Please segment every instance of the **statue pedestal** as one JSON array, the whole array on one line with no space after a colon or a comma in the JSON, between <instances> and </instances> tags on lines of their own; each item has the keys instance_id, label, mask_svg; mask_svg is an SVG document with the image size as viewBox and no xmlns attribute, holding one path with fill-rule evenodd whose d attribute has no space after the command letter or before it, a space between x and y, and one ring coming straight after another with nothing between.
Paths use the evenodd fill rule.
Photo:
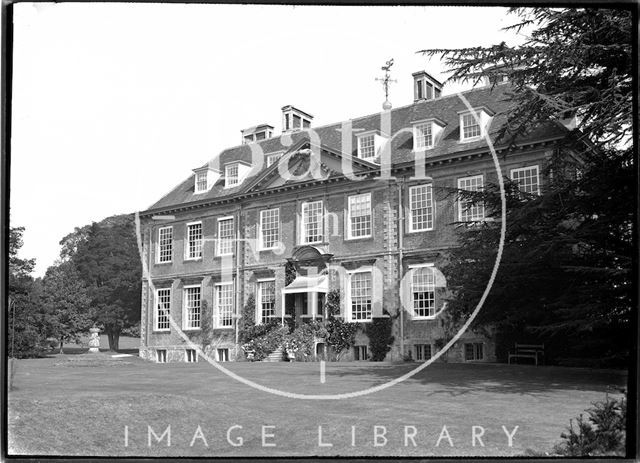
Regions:
<instances>
[{"instance_id":1,"label":"statue pedestal","mask_svg":"<svg viewBox=\"0 0 640 463\"><path fill-rule=\"evenodd\" d=\"M99 329L94 327L89 330L91 334L90 333L89 348L89 352L92 353L99 353L100 341L99 335L100 331Z\"/></svg>"}]
</instances>

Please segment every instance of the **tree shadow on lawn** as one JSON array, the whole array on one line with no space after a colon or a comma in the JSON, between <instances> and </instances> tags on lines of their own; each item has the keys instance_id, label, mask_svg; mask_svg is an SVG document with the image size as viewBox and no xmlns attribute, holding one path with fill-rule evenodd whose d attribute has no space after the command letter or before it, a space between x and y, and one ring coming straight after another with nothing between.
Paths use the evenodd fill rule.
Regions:
<instances>
[{"instance_id":1,"label":"tree shadow on lawn","mask_svg":"<svg viewBox=\"0 0 640 463\"><path fill-rule=\"evenodd\" d=\"M445 393L454 396L481 391L497 393L514 393L524 395L530 395L563 390L592 391L619 393L627 384L627 372L623 370L601 370L582 368L476 363L478 364L446 363L434 363L406 380L432 386L433 390L429 391L426 395L432 395ZM343 377L362 375L373 376L380 379L380 383L388 382L401 376L420 366L419 363L390 364L386 363L376 364L372 362L373 369L361 363L356 364L359 368L334 368L331 374Z\"/></svg>"}]
</instances>

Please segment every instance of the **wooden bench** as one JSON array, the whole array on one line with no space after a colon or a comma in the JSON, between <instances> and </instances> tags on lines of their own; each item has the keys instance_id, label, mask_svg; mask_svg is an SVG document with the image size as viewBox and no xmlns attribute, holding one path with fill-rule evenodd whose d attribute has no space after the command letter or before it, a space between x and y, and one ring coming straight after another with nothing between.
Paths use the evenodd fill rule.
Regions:
<instances>
[{"instance_id":1,"label":"wooden bench","mask_svg":"<svg viewBox=\"0 0 640 463\"><path fill-rule=\"evenodd\" d=\"M508 363L511 364L511 359L524 358L529 358L534 359L536 367L539 362L539 358L542 358L542 362L544 365L544 344L527 344L515 343L515 347L513 351L509 351L508 356Z\"/></svg>"}]
</instances>

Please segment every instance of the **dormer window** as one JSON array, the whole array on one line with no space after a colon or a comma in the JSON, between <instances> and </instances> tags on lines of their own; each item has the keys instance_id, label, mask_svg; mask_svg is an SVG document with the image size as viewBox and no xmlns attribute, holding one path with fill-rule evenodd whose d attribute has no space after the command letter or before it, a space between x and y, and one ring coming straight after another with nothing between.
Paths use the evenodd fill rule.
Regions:
<instances>
[{"instance_id":1,"label":"dormer window","mask_svg":"<svg viewBox=\"0 0 640 463\"><path fill-rule=\"evenodd\" d=\"M220 172L208 166L205 166L200 168L193 170L194 174L194 193L196 194L203 193L209 191L218 179L220 175Z\"/></svg>"},{"instance_id":2,"label":"dormer window","mask_svg":"<svg viewBox=\"0 0 640 463\"><path fill-rule=\"evenodd\" d=\"M436 140L444 128L446 124L438 119L429 119L421 121L417 121L413 123L413 137L414 151L424 151L432 148L435 146Z\"/></svg>"},{"instance_id":3,"label":"dormer window","mask_svg":"<svg viewBox=\"0 0 640 463\"><path fill-rule=\"evenodd\" d=\"M358 137L358 157L362 159L370 159L376 157L375 142L375 134L369 134Z\"/></svg>"},{"instance_id":4,"label":"dormer window","mask_svg":"<svg viewBox=\"0 0 640 463\"><path fill-rule=\"evenodd\" d=\"M239 165L236 163L225 166L225 187L230 187L235 186L239 184Z\"/></svg>"},{"instance_id":5,"label":"dormer window","mask_svg":"<svg viewBox=\"0 0 640 463\"><path fill-rule=\"evenodd\" d=\"M207 189L208 184L207 179L207 171L204 171L196 173L196 183L195 188L196 192L200 192L208 190Z\"/></svg>"},{"instance_id":6,"label":"dormer window","mask_svg":"<svg viewBox=\"0 0 640 463\"><path fill-rule=\"evenodd\" d=\"M460 140L464 142L478 140L486 135L488 126L491 120L493 112L484 107L482 108L475 108L470 111L460 111Z\"/></svg>"},{"instance_id":7,"label":"dormer window","mask_svg":"<svg viewBox=\"0 0 640 463\"><path fill-rule=\"evenodd\" d=\"M250 165L242 161L237 161L225 165L225 188L233 187L241 184L244 179L247 176L251 169Z\"/></svg>"},{"instance_id":8,"label":"dormer window","mask_svg":"<svg viewBox=\"0 0 640 463\"><path fill-rule=\"evenodd\" d=\"M480 124L479 117L475 114L472 113L468 114L464 114L462 117L462 121L463 139L477 138L481 136Z\"/></svg>"},{"instance_id":9,"label":"dormer window","mask_svg":"<svg viewBox=\"0 0 640 463\"><path fill-rule=\"evenodd\" d=\"M414 126L415 142L415 149L418 150L432 148L433 146L432 123L425 123Z\"/></svg>"},{"instance_id":10,"label":"dormer window","mask_svg":"<svg viewBox=\"0 0 640 463\"><path fill-rule=\"evenodd\" d=\"M379 151L387 140L387 138L379 134L378 131L370 131L357 134L357 156L358 158L372 162L377 162Z\"/></svg>"}]
</instances>

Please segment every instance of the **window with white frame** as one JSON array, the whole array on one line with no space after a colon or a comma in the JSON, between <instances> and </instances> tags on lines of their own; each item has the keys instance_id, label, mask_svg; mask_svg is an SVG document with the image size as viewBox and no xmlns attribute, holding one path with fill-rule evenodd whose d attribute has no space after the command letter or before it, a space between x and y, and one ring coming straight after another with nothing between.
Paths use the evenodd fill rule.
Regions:
<instances>
[{"instance_id":1,"label":"window with white frame","mask_svg":"<svg viewBox=\"0 0 640 463\"><path fill-rule=\"evenodd\" d=\"M279 158L282 157L283 153L276 153L274 154L268 154L266 157L266 166L269 167L278 161Z\"/></svg>"},{"instance_id":2,"label":"window with white frame","mask_svg":"<svg viewBox=\"0 0 640 463\"><path fill-rule=\"evenodd\" d=\"M277 244L279 240L280 222L279 213L279 209L269 209L260 211L260 226L259 237L260 249L273 249Z\"/></svg>"},{"instance_id":3,"label":"window with white frame","mask_svg":"<svg viewBox=\"0 0 640 463\"><path fill-rule=\"evenodd\" d=\"M434 224L433 195L431 184L414 186L409 189L409 231L413 232L429 230L433 230Z\"/></svg>"},{"instance_id":4,"label":"window with white frame","mask_svg":"<svg viewBox=\"0 0 640 463\"><path fill-rule=\"evenodd\" d=\"M302 204L302 244L308 244L321 242L323 238L323 203L320 199L319 201L307 202Z\"/></svg>"},{"instance_id":5,"label":"window with white frame","mask_svg":"<svg viewBox=\"0 0 640 463\"><path fill-rule=\"evenodd\" d=\"M239 167L238 163L232 163L234 164L229 164L225 166L225 187L231 187L239 184Z\"/></svg>"},{"instance_id":6,"label":"window with white frame","mask_svg":"<svg viewBox=\"0 0 640 463\"><path fill-rule=\"evenodd\" d=\"M218 219L218 224L217 255L221 256L224 255L229 255L233 254L234 234L234 220L232 216L228 218Z\"/></svg>"},{"instance_id":7,"label":"window with white frame","mask_svg":"<svg viewBox=\"0 0 640 463\"><path fill-rule=\"evenodd\" d=\"M364 238L372 236L372 218L371 193L365 193L348 197L348 238Z\"/></svg>"},{"instance_id":8,"label":"window with white frame","mask_svg":"<svg viewBox=\"0 0 640 463\"><path fill-rule=\"evenodd\" d=\"M484 219L484 204L480 201L462 197L458 199L459 221L476 221ZM474 176L458 179L458 189L468 191L481 191L483 188L483 174Z\"/></svg>"},{"instance_id":9,"label":"window with white frame","mask_svg":"<svg viewBox=\"0 0 640 463\"><path fill-rule=\"evenodd\" d=\"M216 321L217 327L221 328L230 327L233 325L233 315L234 311L233 302L234 301L233 286L232 281L227 283L219 283L215 285L216 299L216 308L217 314Z\"/></svg>"},{"instance_id":10,"label":"window with white frame","mask_svg":"<svg viewBox=\"0 0 640 463\"><path fill-rule=\"evenodd\" d=\"M425 122L427 123L416 124L414 127L414 150L417 151L428 149L433 147L433 137L432 122Z\"/></svg>"},{"instance_id":11,"label":"window with white frame","mask_svg":"<svg viewBox=\"0 0 640 463\"><path fill-rule=\"evenodd\" d=\"M202 257L202 223L200 222L195 223L187 224L187 245L185 249L186 251L186 259L198 259Z\"/></svg>"},{"instance_id":12,"label":"window with white frame","mask_svg":"<svg viewBox=\"0 0 640 463\"><path fill-rule=\"evenodd\" d=\"M372 271L353 272L349 276L349 295L350 319L353 321L360 321L371 320L372 316Z\"/></svg>"},{"instance_id":13,"label":"window with white frame","mask_svg":"<svg viewBox=\"0 0 640 463\"><path fill-rule=\"evenodd\" d=\"M169 226L159 228L158 233L158 262L161 263L172 262L173 231L173 227Z\"/></svg>"},{"instance_id":14,"label":"window with white frame","mask_svg":"<svg viewBox=\"0 0 640 463\"><path fill-rule=\"evenodd\" d=\"M185 352L185 361L188 363L193 363L197 362L198 358L196 349L186 349Z\"/></svg>"},{"instance_id":15,"label":"window with white frame","mask_svg":"<svg viewBox=\"0 0 640 463\"><path fill-rule=\"evenodd\" d=\"M376 154L375 143L375 134L370 134L362 135L357 138L358 146L358 157L362 159L368 159L375 158Z\"/></svg>"},{"instance_id":16,"label":"window with white frame","mask_svg":"<svg viewBox=\"0 0 640 463\"><path fill-rule=\"evenodd\" d=\"M186 286L184 289L184 325L185 329L197 329L201 327L201 286Z\"/></svg>"},{"instance_id":17,"label":"window with white frame","mask_svg":"<svg viewBox=\"0 0 640 463\"><path fill-rule=\"evenodd\" d=\"M167 361L167 353L166 349L158 349L156 352L156 359L157 363L166 363Z\"/></svg>"},{"instance_id":18,"label":"window with white frame","mask_svg":"<svg viewBox=\"0 0 640 463\"><path fill-rule=\"evenodd\" d=\"M430 359L432 355L431 348L431 344L414 344L415 356L416 361L425 361Z\"/></svg>"},{"instance_id":19,"label":"window with white frame","mask_svg":"<svg viewBox=\"0 0 640 463\"><path fill-rule=\"evenodd\" d=\"M207 191L208 187L208 173L205 169L205 171L198 172L194 175L196 175L195 182L195 192L198 193L202 192Z\"/></svg>"},{"instance_id":20,"label":"window with white frame","mask_svg":"<svg viewBox=\"0 0 640 463\"><path fill-rule=\"evenodd\" d=\"M216 351L216 361L221 362L228 362L229 360L229 349L227 348L217 348Z\"/></svg>"},{"instance_id":21,"label":"window with white frame","mask_svg":"<svg viewBox=\"0 0 640 463\"><path fill-rule=\"evenodd\" d=\"M481 118L480 114L476 113L466 113L461 115L462 131L462 139L466 140L480 137L482 133L480 124Z\"/></svg>"},{"instance_id":22,"label":"window with white frame","mask_svg":"<svg viewBox=\"0 0 640 463\"><path fill-rule=\"evenodd\" d=\"M465 361L481 360L485 359L484 358L484 352L483 343L464 343L464 349Z\"/></svg>"},{"instance_id":23,"label":"window with white frame","mask_svg":"<svg viewBox=\"0 0 640 463\"><path fill-rule=\"evenodd\" d=\"M260 314L259 319L261 323L267 323L275 317L275 280L267 280L258 282L258 298Z\"/></svg>"},{"instance_id":24,"label":"window with white frame","mask_svg":"<svg viewBox=\"0 0 640 463\"><path fill-rule=\"evenodd\" d=\"M171 295L171 288L164 288L162 289L157 289L156 296L156 318L155 331L170 331L170 317Z\"/></svg>"},{"instance_id":25,"label":"window with white frame","mask_svg":"<svg viewBox=\"0 0 640 463\"><path fill-rule=\"evenodd\" d=\"M435 275L432 267L426 265L411 269L412 273L411 280L411 294L413 309L413 318L430 318L435 316Z\"/></svg>"},{"instance_id":26,"label":"window with white frame","mask_svg":"<svg viewBox=\"0 0 640 463\"><path fill-rule=\"evenodd\" d=\"M538 165L511 170L511 179L516 182L522 192L536 195L540 194L539 185L539 174Z\"/></svg>"}]
</instances>

